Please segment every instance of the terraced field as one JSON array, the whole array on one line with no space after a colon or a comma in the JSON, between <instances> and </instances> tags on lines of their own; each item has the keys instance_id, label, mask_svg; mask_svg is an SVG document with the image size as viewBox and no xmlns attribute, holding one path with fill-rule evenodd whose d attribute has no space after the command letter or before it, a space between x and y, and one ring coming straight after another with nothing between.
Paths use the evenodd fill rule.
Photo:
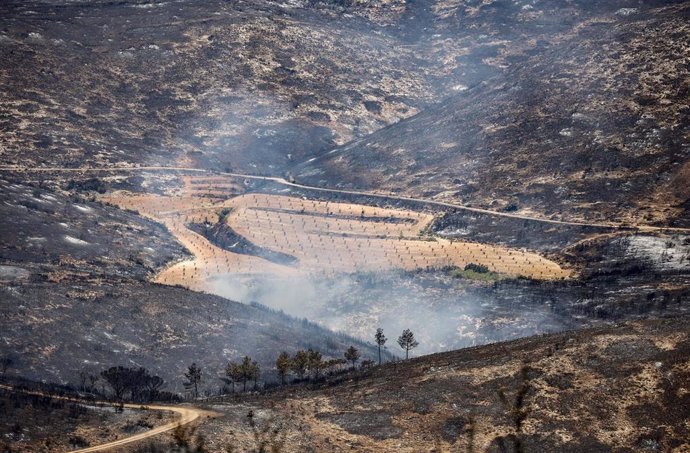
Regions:
<instances>
[{"instance_id":1,"label":"terraced field","mask_svg":"<svg viewBox=\"0 0 690 453\"><path fill-rule=\"evenodd\" d=\"M256 193L241 194L242 184L224 177L184 176L181 191L166 196L120 192L104 196L102 200L138 212L147 217L163 223L192 254L195 258L173 264L158 274L155 281L166 284L178 284L198 290L213 291L211 281L225 274L331 274L361 271L411 270L455 266L462 267L469 263L486 265L491 271L512 276L520 275L540 279L568 278L569 272L556 263L534 253L505 247L471 242L455 241L431 236L425 233L433 218L432 214L408 210L382 208L358 204L312 200L291 196ZM230 244L222 246L199 233L195 226L211 227L219 224L232 234ZM289 258L289 262L273 262L260 254L240 250L240 242L255 250L261 250Z\"/></svg>"}]
</instances>

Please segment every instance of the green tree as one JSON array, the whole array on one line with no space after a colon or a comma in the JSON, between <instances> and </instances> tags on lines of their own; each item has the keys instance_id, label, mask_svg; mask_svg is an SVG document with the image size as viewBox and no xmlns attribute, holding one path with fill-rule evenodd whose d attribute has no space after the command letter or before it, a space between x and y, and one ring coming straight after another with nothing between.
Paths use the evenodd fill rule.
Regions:
<instances>
[{"instance_id":1,"label":"green tree","mask_svg":"<svg viewBox=\"0 0 690 453\"><path fill-rule=\"evenodd\" d=\"M292 366L290 358L288 352L281 352L276 361L276 368L279 375L281 379L281 382L284 386L285 382L285 379Z\"/></svg>"},{"instance_id":2,"label":"green tree","mask_svg":"<svg viewBox=\"0 0 690 453\"><path fill-rule=\"evenodd\" d=\"M377 330L375 336L375 341L378 347L378 361L380 366L382 362L381 351L382 347L384 346L387 340L386 336L384 335L383 330L382 328L377 328Z\"/></svg>"},{"instance_id":3,"label":"green tree","mask_svg":"<svg viewBox=\"0 0 690 453\"><path fill-rule=\"evenodd\" d=\"M240 378L243 384L243 391L247 392L246 391L246 382L250 379L251 359L249 356L245 356L239 366L240 368Z\"/></svg>"},{"instance_id":4,"label":"green tree","mask_svg":"<svg viewBox=\"0 0 690 453\"><path fill-rule=\"evenodd\" d=\"M324 364L321 353L310 348L307 352L308 358L308 367L309 371L313 374L314 379L318 379L321 372L323 370Z\"/></svg>"},{"instance_id":5,"label":"green tree","mask_svg":"<svg viewBox=\"0 0 690 453\"><path fill-rule=\"evenodd\" d=\"M225 369L225 378L222 380L227 383L232 385L232 393L235 393L235 384L242 381L242 370L241 365L231 362L229 362Z\"/></svg>"},{"instance_id":6,"label":"green tree","mask_svg":"<svg viewBox=\"0 0 690 453\"><path fill-rule=\"evenodd\" d=\"M414 335L409 329L405 329L400 336L397 341L401 348L405 350L406 354L406 359L410 358L409 357L409 350L413 349L420 344L415 340Z\"/></svg>"},{"instance_id":7,"label":"green tree","mask_svg":"<svg viewBox=\"0 0 690 453\"><path fill-rule=\"evenodd\" d=\"M256 361L252 361L252 360L249 356L245 356L240 366L240 373L241 379L243 383L243 391L246 391L246 386L247 382L253 380L256 388L257 381L260 375L260 368Z\"/></svg>"},{"instance_id":8,"label":"green tree","mask_svg":"<svg viewBox=\"0 0 690 453\"><path fill-rule=\"evenodd\" d=\"M185 378L187 379L189 384L194 387L194 397L197 398L198 396L198 386L201 381L202 377L202 371L200 367L196 363L192 363L188 368L187 372L184 373Z\"/></svg>"},{"instance_id":9,"label":"green tree","mask_svg":"<svg viewBox=\"0 0 690 453\"><path fill-rule=\"evenodd\" d=\"M308 355L306 351L300 350L295 355L291 363L293 372L297 375L299 379L303 379L308 368L309 360Z\"/></svg>"},{"instance_id":10,"label":"green tree","mask_svg":"<svg viewBox=\"0 0 690 453\"><path fill-rule=\"evenodd\" d=\"M354 369L357 361L359 360L360 356L359 350L354 347L355 346L350 346L346 351L344 354L345 359L351 362L352 362L352 368Z\"/></svg>"}]
</instances>

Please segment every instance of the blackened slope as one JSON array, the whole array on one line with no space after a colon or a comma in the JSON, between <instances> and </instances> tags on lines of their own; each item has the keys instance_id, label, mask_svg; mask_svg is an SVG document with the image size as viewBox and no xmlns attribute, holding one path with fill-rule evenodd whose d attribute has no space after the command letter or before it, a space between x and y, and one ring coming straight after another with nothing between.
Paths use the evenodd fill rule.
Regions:
<instances>
[{"instance_id":1,"label":"blackened slope","mask_svg":"<svg viewBox=\"0 0 690 453\"><path fill-rule=\"evenodd\" d=\"M690 222L683 207L688 199L690 112L686 104L690 74L684 61L690 58L690 4L662 8L607 13L572 28L561 40L522 55L507 74L481 84L417 115L340 148L322 158L299 167L294 173L299 183L401 192L410 195L433 197L497 209L528 208L550 217L573 219L615 219L632 222L686 225Z\"/></svg>"},{"instance_id":2,"label":"blackened slope","mask_svg":"<svg viewBox=\"0 0 690 453\"><path fill-rule=\"evenodd\" d=\"M659 1L618 0L594 3L582 0L544 0L537 2L456 0L316 1L141 1L9 1L0 2L0 123L3 160L5 164L75 166L84 164L163 163L179 160L186 164L256 173L280 175L293 164L318 156L340 143L363 136L413 114L453 92L500 75L561 39L559 35L598 14L611 13L628 6L644 12Z\"/></svg>"},{"instance_id":3,"label":"blackened slope","mask_svg":"<svg viewBox=\"0 0 690 453\"><path fill-rule=\"evenodd\" d=\"M298 349L314 348L331 357L341 357L347 347L354 345L372 359L375 354L373 347L342 334L333 333L314 324L257 306L238 303L214 296L192 292L184 289L140 282L102 282L98 284L30 283L0 287L0 328L3 340L0 346L0 356L10 355L16 358L15 372L28 378L61 382L75 382L80 370L95 374L104 368L115 365L144 366L165 378L173 389L181 390L182 372L193 362L200 364L205 370L205 384L210 389L217 389L216 376L222 374L227 361L249 355L256 359L268 376L280 351L285 350L292 354Z\"/></svg>"},{"instance_id":4,"label":"blackened slope","mask_svg":"<svg viewBox=\"0 0 690 453\"><path fill-rule=\"evenodd\" d=\"M105 277L127 279L144 279L151 276L169 262L186 256L186 251L161 224L142 218L134 213L101 204L80 196L67 196L62 192L24 183L19 177L0 179L0 248L0 264L15 264L31 269L35 274L55 280L78 277L96 279Z\"/></svg>"},{"instance_id":5,"label":"blackened slope","mask_svg":"<svg viewBox=\"0 0 690 453\"><path fill-rule=\"evenodd\" d=\"M206 238L212 243L223 249L234 253L247 255L256 256L277 264L291 265L296 263L297 258L291 255L256 245L243 236L234 231L230 226L223 222L219 222L213 225L202 223L188 225L188 228L200 234Z\"/></svg>"}]
</instances>

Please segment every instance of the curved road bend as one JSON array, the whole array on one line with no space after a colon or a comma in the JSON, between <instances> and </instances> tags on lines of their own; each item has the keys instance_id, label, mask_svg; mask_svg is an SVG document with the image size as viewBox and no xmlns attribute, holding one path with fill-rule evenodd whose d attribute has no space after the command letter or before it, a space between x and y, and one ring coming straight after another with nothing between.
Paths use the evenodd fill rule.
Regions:
<instances>
[{"instance_id":1,"label":"curved road bend","mask_svg":"<svg viewBox=\"0 0 690 453\"><path fill-rule=\"evenodd\" d=\"M226 172L221 172L191 167L151 166L132 167L128 166L68 168L64 167L45 167L31 168L11 166L0 166L0 171L29 172L97 172L120 171L178 171L200 173L205 173L211 175L221 175L241 178L274 182L286 186L329 193L367 196L376 198L415 202L436 206L491 215L558 225L586 227L611 228L627 228L640 231L650 231L690 233L690 228L668 227L663 227L643 225L632 226L610 223L594 223L556 220L497 211L420 198L391 195L365 191L333 189L306 185L292 182L280 177L263 176Z\"/></svg>"},{"instance_id":2,"label":"curved road bend","mask_svg":"<svg viewBox=\"0 0 690 453\"><path fill-rule=\"evenodd\" d=\"M171 411L180 415L180 418L171 422L138 434L104 444L73 451L72 453L82 453L102 451L140 441L174 429L180 426L188 424L204 416L209 417L215 416L215 413L191 407L173 406L145 405L150 410ZM136 409L141 408L141 405L124 404L124 407Z\"/></svg>"},{"instance_id":3,"label":"curved road bend","mask_svg":"<svg viewBox=\"0 0 690 453\"><path fill-rule=\"evenodd\" d=\"M139 409L145 407L150 410L167 411L174 412L180 415L178 419L144 432L128 437L103 444L73 451L70 453L82 453L102 451L140 441L174 429L179 426L185 425L202 418L214 417L218 415L217 413L192 407L180 406L153 405L135 404L123 404L124 408ZM0 384L0 388L12 391L16 391L27 394L41 396L49 396L52 398L73 402L90 406L94 406L102 403L108 405L113 404L108 402L95 402L80 400L75 398L47 395L41 392L19 390L7 385Z\"/></svg>"}]
</instances>

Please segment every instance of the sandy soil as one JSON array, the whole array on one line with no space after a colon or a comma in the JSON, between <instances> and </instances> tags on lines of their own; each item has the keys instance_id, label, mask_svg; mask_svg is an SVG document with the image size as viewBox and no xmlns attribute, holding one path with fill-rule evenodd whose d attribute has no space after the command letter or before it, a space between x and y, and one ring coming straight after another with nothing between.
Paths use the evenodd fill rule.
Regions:
<instances>
[{"instance_id":1,"label":"sandy soil","mask_svg":"<svg viewBox=\"0 0 690 453\"><path fill-rule=\"evenodd\" d=\"M356 204L309 200L295 197L253 193L234 196L243 190L241 185L227 177L185 176L183 188L177 193L166 196L121 192L110 194L100 199L123 208L135 210L142 215L162 223L194 255L193 259L174 263L156 276L155 281L166 284L179 284L194 289L213 292L212 280L225 274L327 274L361 271L413 270L451 266L463 267L469 263L484 264L492 271L512 276L521 275L538 279L558 279L568 277L570 273L556 263L534 253L493 245L450 240L426 235L424 231L434 218L431 214L398 209L387 209ZM253 244L267 250L284 253L297 259L290 265L273 263L257 256L235 253L219 247L188 227L192 223L217 223L223 210L227 226Z\"/></svg>"}]
</instances>

